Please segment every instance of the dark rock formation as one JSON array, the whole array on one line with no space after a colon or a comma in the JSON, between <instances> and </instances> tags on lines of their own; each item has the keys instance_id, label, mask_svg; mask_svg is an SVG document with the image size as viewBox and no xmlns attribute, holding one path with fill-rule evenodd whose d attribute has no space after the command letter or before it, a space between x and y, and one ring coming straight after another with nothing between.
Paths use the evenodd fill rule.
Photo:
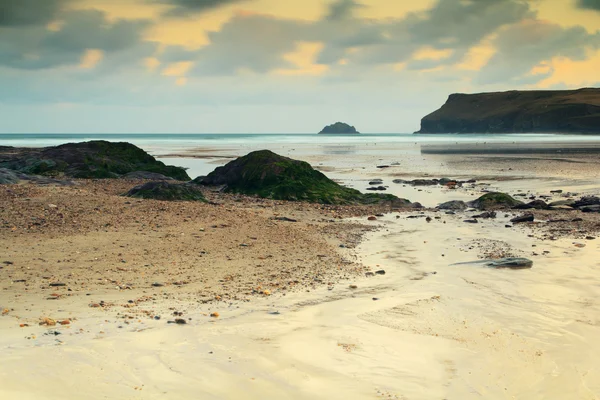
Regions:
<instances>
[{"instance_id":1,"label":"dark rock formation","mask_svg":"<svg viewBox=\"0 0 600 400\"><path fill-rule=\"evenodd\" d=\"M413 205L407 200L388 194L363 194L359 191L342 186L329 179L322 173L312 168L308 163L281 156L267 150L253 152L230 162L224 166L217 168L207 176L193 181L197 184L216 186L225 185L225 191L281 200L291 200L304 201L328 204L374 204L389 203L393 207L409 207Z\"/></svg>"},{"instance_id":2,"label":"dark rock formation","mask_svg":"<svg viewBox=\"0 0 600 400\"><path fill-rule=\"evenodd\" d=\"M538 209L542 210L550 208L547 203L541 200L535 200L525 204L520 204L512 208L517 209Z\"/></svg>"},{"instance_id":3,"label":"dark rock formation","mask_svg":"<svg viewBox=\"0 0 600 400\"><path fill-rule=\"evenodd\" d=\"M327 126L319 133L322 134L359 134L355 127L341 122L337 122Z\"/></svg>"},{"instance_id":4,"label":"dark rock formation","mask_svg":"<svg viewBox=\"0 0 600 400\"><path fill-rule=\"evenodd\" d=\"M163 181L158 182L149 182L145 184L136 186L123 195L129 197L145 199L151 199L167 201L198 201L207 202L202 192L198 186L190 183L176 184Z\"/></svg>"},{"instance_id":5,"label":"dark rock formation","mask_svg":"<svg viewBox=\"0 0 600 400\"><path fill-rule=\"evenodd\" d=\"M121 142L95 141L71 143L54 147L40 148L24 148L0 147L0 168L6 168L28 174L51 176L65 176L75 178L115 178L134 171L144 171L161 174L179 180L186 181L190 179L183 168L165 165L141 149L129 143Z\"/></svg>"},{"instance_id":6,"label":"dark rock formation","mask_svg":"<svg viewBox=\"0 0 600 400\"><path fill-rule=\"evenodd\" d=\"M420 133L521 133L525 132L576 133L600 133L600 88L585 88L577 90L545 91L515 91L473 94L452 94L441 108L422 119Z\"/></svg>"},{"instance_id":7,"label":"dark rock formation","mask_svg":"<svg viewBox=\"0 0 600 400\"><path fill-rule=\"evenodd\" d=\"M517 200L516 200L509 195L504 193L496 192L492 192L484 195L475 200L468 203L472 207L483 210L491 209L512 208L523 203Z\"/></svg>"}]
</instances>

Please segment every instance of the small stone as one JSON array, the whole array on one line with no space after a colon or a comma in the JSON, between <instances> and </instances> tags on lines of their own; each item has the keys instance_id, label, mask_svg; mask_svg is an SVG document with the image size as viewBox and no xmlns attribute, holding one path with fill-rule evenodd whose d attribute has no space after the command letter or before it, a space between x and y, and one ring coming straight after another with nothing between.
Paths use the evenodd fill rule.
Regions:
<instances>
[{"instance_id":1,"label":"small stone","mask_svg":"<svg viewBox=\"0 0 600 400\"><path fill-rule=\"evenodd\" d=\"M177 318L176 320L175 318L175 323L177 324L184 325L182 324L187 324L187 321L185 319L181 318Z\"/></svg>"},{"instance_id":2,"label":"small stone","mask_svg":"<svg viewBox=\"0 0 600 400\"><path fill-rule=\"evenodd\" d=\"M377 220L377 217L373 216L369 216L368 219L369 221L373 221Z\"/></svg>"},{"instance_id":3,"label":"small stone","mask_svg":"<svg viewBox=\"0 0 600 400\"><path fill-rule=\"evenodd\" d=\"M58 283L50 283L49 286L52 287L63 287L67 285L65 283L61 283L57 282Z\"/></svg>"},{"instance_id":4,"label":"small stone","mask_svg":"<svg viewBox=\"0 0 600 400\"><path fill-rule=\"evenodd\" d=\"M353 284L349 285L349 288L352 289L356 289L359 287L357 286L358 285Z\"/></svg>"},{"instance_id":5,"label":"small stone","mask_svg":"<svg viewBox=\"0 0 600 400\"><path fill-rule=\"evenodd\" d=\"M386 273L386 271L384 270L379 270L375 272L375 274L380 275L385 275Z\"/></svg>"},{"instance_id":6,"label":"small stone","mask_svg":"<svg viewBox=\"0 0 600 400\"><path fill-rule=\"evenodd\" d=\"M164 285L164 284L156 282L151 284L153 285L151 286L156 287L163 287Z\"/></svg>"},{"instance_id":7,"label":"small stone","mask_svg":"<svg viewBox=\"0 0 600 400\"><path fill-rule=\"evenodd\" d=\"M212 312L210 315L210 317L217 318L221 317L219 316L221 315L217 312Z\"/></svg>"},{"instance_id":8,"label":"small stone","mask_svg":"<svg viewBox=\"0 0 600 400\"><path fill-rule=\"evenodd\" d=\"M475 219L468 219L463 221L463 222L467 223L471 223L475 224L479 222Z\"/></svg>"}]
</instances>

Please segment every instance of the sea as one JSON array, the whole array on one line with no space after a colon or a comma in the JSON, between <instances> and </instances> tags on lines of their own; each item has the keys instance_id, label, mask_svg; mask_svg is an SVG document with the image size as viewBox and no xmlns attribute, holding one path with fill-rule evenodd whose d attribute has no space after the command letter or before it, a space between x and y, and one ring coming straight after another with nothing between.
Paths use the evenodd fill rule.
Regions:
<instances>
[{"instance_id":1,"label":"sea","mask_svg":"<svg viewBox=\"0 0 600 400\"><path fill-rule=\"evenodd\" d=\"M447 148L466 145L484 146L507 145L519 147L534 148L546 145L554 146L558 149L585 144L600 147L600 136L569 134L431 134L391 133L381 134L374 133L342 135L292 134L275 133L199 134L90 133L12 134L0 134L0 146L41 147L93 140L129 142L143 149L165 164L174 165L186 168L190 178L204 176L235 158L256 150L268 149L278 154L308 162L331 178L347 186L364 191L370 179L381 178L391 179L430 176L457 176L456 165L447 164L446 159L422 153L425 148ZM419 190L391 184L387 192L416 201L422 201L430 205L443 199L428 190ZM585 181L578 184L583 188L597 186L597 181ZM523 185L522 189L527 189L528 181L521 180L510 185ZM385 171L376 167L387 165L396 167ZM560 182L548 181L548 185L554 185Z\"/></svg>"}]
</instances>

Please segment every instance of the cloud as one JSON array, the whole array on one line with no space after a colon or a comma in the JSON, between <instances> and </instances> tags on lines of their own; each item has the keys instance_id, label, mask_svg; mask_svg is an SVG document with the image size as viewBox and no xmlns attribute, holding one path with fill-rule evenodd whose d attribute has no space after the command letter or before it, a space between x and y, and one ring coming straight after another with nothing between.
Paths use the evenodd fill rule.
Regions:
<instances>
[{"instance_id":1,"label":"cloud","mask_svg":"<svg viewBox=\"0 0 600 400\"><path fill-rule=\"evenodd\" d=\"M582 27L578 26L565 28L557 24L538 20L525 20L502 31L493 42L498 51L478 73L477 82L482 84L501 83L522 83L533 84L542 80L552 74L551 70L544 73L532 74L532 70L541 63L549 61L555 57L562 57L577 61L586 59L588 55L587 50L600 48L600 33L590 34Z\"/></svg>"},{"instance_id":2,"label":"cloud","mask_svg":"<svg viewBox=\"0 0 600 400\"><path fill-rule=\"evenodd\" d=\"M0 65L23 69L40 69L79 64L82 55L89 49L93 49L103 52L104 56L103 64L113 58L120 61L130 60L134 57L142 57L151 55L156 45L148 42L144 42L142 38L143 31L148 25L148 21L140 20L117 20L110 23L103 12L96 10L78 10L64 13L60 16L62 23L59 30L50 30L43 26L5 28L0 36Z\"/></svg>"},{"instance_id":3,"label":"cloud","mask_svg":"<svg viewBox=\"0 0 600 400\"><path fill-rule=\"evenodd\" d=\"M579 8L600 11L600 0L578 0L577 4Z\"/></svg>"},{"instance_id":4,"label":"cloud","mask_svg":"<svg viewBox=\"0 0 600 400\"><path fill-rule=\"evenodd\" d=\"M171 17L183 17L188 16L191 14L195 14L205 12L209 10L248 0L155 0L156 3L164 4L173 6L163 15Z\"/></svg>"},{"instance_id":5,"label":"cloud","mask_svg":"<svg viewBox=\"0 0 600 400\"><path fill-rule=\"evenodd\" d=\"M311 30L311 25L305 22L293 20L283 20L263 15L236 15L218 31L208 33L210 45L192 53L196 64L190 74L203 75L227 75L246 70L258 73L266 73L277 68L294 68L293 64L284 59L284 55L294 51L298 42L303 41L309 41L317 37ZM173 51L181 57L181 52Z\"/></svg>"},{"instance_id":6,"label":"cloud","mask_svg":"<svg viewBox=\"0 0 600 400\"><path fill-rule=\"evenodd\" d=\"M54 20L62 8L67 2L67 0L0 0L0 27L28 26L37 25L44 25Z\"/></svg>"},{"instance_id":7,"label":"cloud","mask_svg":"<svg viewBox=\"0 0 600 400\"><path fill-rule=\"evenodd\" d=\"M365 6L353 0L338 0L330 4L328 14L326 18L328 20L334 21L346 19L352 17L355 9Z\"/></svg>"}]
</instances>

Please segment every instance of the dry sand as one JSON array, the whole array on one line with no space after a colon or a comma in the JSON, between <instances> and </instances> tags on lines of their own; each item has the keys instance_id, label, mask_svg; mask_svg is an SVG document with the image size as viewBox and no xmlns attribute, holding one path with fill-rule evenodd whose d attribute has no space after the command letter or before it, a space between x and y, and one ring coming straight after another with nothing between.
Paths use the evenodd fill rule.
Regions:
<instances>
[{"instance_id":1,"label":"dry sand","mask_svg":"<svg viewBox=\"0 0 600 400\"><path fill-rule=\"evenodd\" d=\"M2 354L0 398L14 399L271 399L598 399L600 391L600 335L599 268L599 216L575 211L536 212L536 223L505 228L506 221L518 212L500 213L496 220L484 220L475 226L461 221L471 213L452 215L432 211L392 213L368 222L365 215L382 211L267 201L209 193L212 204L172 203L128 199L117 196L134 184L130 182L83 182L72 188L37 187L30 185L0 187L0 213L1 263L0 306L0 347ZM493 270L471 265L449 265L493 256L525 256L535 261L531 270ZM469 197L486 186L434 193L441 198ZM70 322L66 325L38 326L41 317ZM544 183L526 189L534 193L547 189ZM384 269L386 274L366 277L364 273ZM546 222L558 218L570 220L581 217L580 222ZM185 319L185 326L167 323L177 318ZM299 222L289 222L271 219L284 216ZM392 176L391 169L374 173Z\"/></svg>"}]
</instances>

